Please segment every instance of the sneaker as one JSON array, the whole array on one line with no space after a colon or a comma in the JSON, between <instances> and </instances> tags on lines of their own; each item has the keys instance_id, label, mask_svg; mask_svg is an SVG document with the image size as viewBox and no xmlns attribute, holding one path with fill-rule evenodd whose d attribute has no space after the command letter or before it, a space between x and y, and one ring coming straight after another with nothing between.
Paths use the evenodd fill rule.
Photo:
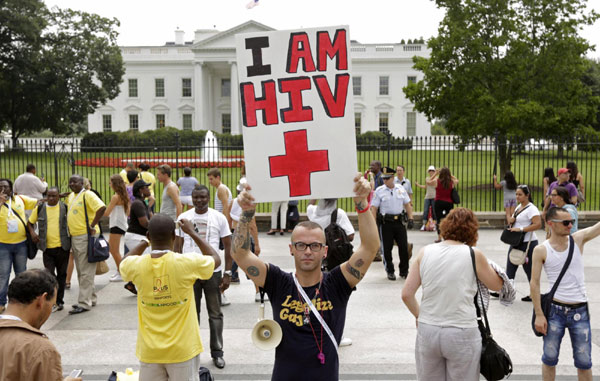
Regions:
<instances>
[{"instance_id":1,"label":"sneaker","mask_svg":"<svg viewBox=\"0 0 600 381\"><path fill-rule=\"evenodd\" d=\"M378 252L377 252L375 257L373 261L376 262L382 262L382 257L380 253Z\"/></svg>"},{"instance_id":2,"label":"sneaker","mask_svg":"<svg viewBox=\"0 0 600 381\"><path fill-rule=\"evenodd\" d=\"M260 292L258 292L257 294L256 292L255 298L255 302L260 302ZM269 301L268 295L266 293L264 296L264 300L265 302Z\"/></svg>"},{"instance_id":3,"label":"sneaker","mask_svg":"<svg viewBox=\"0 0 600 381\"><path fill-rule=\"evenodd\" d=\"M530 296L528 295L520 299L523 301L526 302L531 302L532 300Z\"/></svg>"},{"instance_id":4,"label":"sneaker","mask_svg":"<svg viewBox=\"0 0 600 381\"><path fill-rule=\"evenodd\" d=\"M56 304L52 307L52 311L53 313L58 311L62 311L64 308L64 304Z\"/></svg>"},{"instance_id":5,"label":"sneaker","mask_svg":"<svg viewBox=\"0 0 600 381\"><path fill-rule=\"evenodd\" d=\"M495 292L490 292L490 296L495 298L499 298L499 293Z\"/></svg>"},{"instance_id":6,"label":"sneaker","mask_svg":"<svg viewBox=\"0 0 600 381\"><path fill-rule=\"evenodd\" d=\"M425 225L422 225L420 229L420 231L425 231Z\"/></svg>"},{"instance_id":7,"label":"sneaker","mask_svg":"<svg viewBox=\"0 0 600 381\"><path fill-rule=\"evenodd\" d=\"M352 339L345 337L343 337L339 345L340 347L344 346L348 346L352 345Z\"/></svg>"},{"instance_id":8,"label":"sneaker","mask_svg":"<svg viewBox=\"0 0 600 381\"><path fill-rule=\"evenodd\" d=\"M111 282L123 282L123 280L119 272L118 272L111 276L109 280Z\"/></svg>"},{"instance_id":9,"label":"sneaker","mask_svg":"<svg viewBox=\"0 0 600 381\"><path fill-rule=\"evenodd\" d=\"M223 306L226 306L231 304L226 297L224 293L222 293L221 296L221 304L219 305Z\"/></svg>"}]
</instances>

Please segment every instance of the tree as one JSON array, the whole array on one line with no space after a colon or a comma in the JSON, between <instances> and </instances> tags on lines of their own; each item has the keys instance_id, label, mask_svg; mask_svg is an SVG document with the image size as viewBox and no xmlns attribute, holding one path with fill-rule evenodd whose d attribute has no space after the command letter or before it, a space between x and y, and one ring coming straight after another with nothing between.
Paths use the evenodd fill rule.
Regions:
<instances>
[{"instance_id":1,"label":"tree","mask_svg":"<svg viewBox=\"0 0 600 381\"><path fill-rule=\"evenodd\" d=\"M97 15L68 9L47 9L41 0L5 0L0 8L0 128L11 129L13 148L17 146L17 138L24 133L30 133L47 129L57 134L70 131L70 126L79 125L100 105L117 96L124 72L120 49L116 43L118 20L104 18Z\"/></svg>"},{"instance_id":2,"label":"tree","mask_svg":"<svg viewBox=\"0 0 600 381\"><path fill-rule=\"evenodd\" d=\"M589 87L593 96L600 96L600 60L590 59L588 69L583 77L583 81L585 85ZM596 116L592 124L595 131L600 132L600 106L598 106L596 110Z\"/></svg>"},{"instance_id":3,"label":"tree","mask_svg":"<svg viewBox=\"0 0 600 381\"><path fill-rule=\"evenodd\" d=\"M593 96L581 79L588 66L585 56L591 45L577 34L583 25L591 25L598 17L597 13L585 11L585 0L436 0L437 6L446 8L446 14L438 29L438 36L427 41L431 52L430 58L414 57L414 67L424 73L424 79L404 88L407 98L415 104L415 108L431 119L445 119L447 132L461 136L465 140L473 140L483 136L498 136L501 174L510 169L511 163L512 140L528 137L570 136L589 131L600 98Z\"/></svg>"}]
</instances>

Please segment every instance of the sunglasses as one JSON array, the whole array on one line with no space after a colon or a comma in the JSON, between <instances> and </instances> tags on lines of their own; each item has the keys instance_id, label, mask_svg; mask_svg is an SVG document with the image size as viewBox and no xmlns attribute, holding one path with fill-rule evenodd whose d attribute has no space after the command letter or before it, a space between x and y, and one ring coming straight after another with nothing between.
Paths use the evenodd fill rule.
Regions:
<instances>
[{"instance_id":1,"label":"sunglasses","mask_svg":"<svg viewBox=\"0 0 600 381\"><path fill-rule=\"evenodd\" d=\"M308 246L312 252L317 252L321 250L325 245L321 243L317 242L309 243L308 244L303 242L295 242L291 244L299 251L305 251Z\"/></svg>"},{"instance_id":2,"label":"sunglasses","mask_svg":"<svg viewBox=\"0 0 600 381\"><path fill-rule=\"evenodd\" d=\"M517 188L519 189L528 191L529 190L528 185L518 185Z\"/></svg>"},{"instance_id":3,"label":"sunglasses","mask_svg":"<svg viewBox=\"0 0 600 381\"><path fill-rule=\"evenodd\" d=\"M576 221L574 220L560 220L552 219L551 222L560 223L561 223L566 227L573 224Z\"/></svg>"}]
</instances>

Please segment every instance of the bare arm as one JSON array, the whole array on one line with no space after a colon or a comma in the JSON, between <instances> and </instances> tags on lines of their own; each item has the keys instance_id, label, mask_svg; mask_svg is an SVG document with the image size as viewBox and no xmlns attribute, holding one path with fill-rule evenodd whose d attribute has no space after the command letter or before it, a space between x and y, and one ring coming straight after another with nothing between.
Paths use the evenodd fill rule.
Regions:
<instances>
[{"instance_id":1,"label":"bare arm","mask_svg":"<svg viewBox=\"0 0 600 381\"><path fill-rule=\"evenodd\" d=\"M380 244L375 219L372 213L366 212L362 213L358 213L358 219L359 231L361 243L357 250L355 250L349 260L340 265L341 270L349 285L353 287L357 285L366 273L375 256ZM365 210L368 206L367 198L371 190L369 182L364 179L361 174L357 174L354 179L355 183L354 190L355 195L354 200L355 205L358 210Z\"/></svg>"},{"instance_id":2,"label":"bare arm","mask_svg":"<svg viewBox=\"0 0 600 381\"><path fill-rule=\"evenodd\" d=\"M243 210L242 214L233 235L232 244L232 252L233 258L241 269L247 274L257 287L264 287L268 265L256 256L251 253L250 249L251 245L250 236L250 223L254 217L255 211L254 199L249 192L250 188L248 186L238 197L238 202Z\"/></svg>"},{"instance_id":3,"label":"bare arm","mask_svg":"<svg viewBox=\"0 0 600 381\"><path fill-rule=\"evenodd\" d=\"M495 271L491 266L488 261L484 254L477 248L473 248L475 255L477 274L478 279L487 287L491 290L496 291L500 290L503 285L503 280Z\"/></svg>"},{"instance_id":4,"label":"bare arm","mask_svg":"<svg viewBox=\"0 0 600 381\"><path fill-rule=\"evenodd\" d=\"M530 294L533 303L535 314L535 322L534 324L537 331L545 335L547 330L547 322L545 317L541 308L540 283L541 273L542 267L547 255L545 245L539 245L534 248L530 285Z\"/></svg>"},{"instance_id":5,"label":"bare arm","mask_svg":"<svg viewBox=\"0 0 600 381\"><path fill-rule=\"evenodd\" d=\"M254 254L258 256L260 254L261 250L259 243L258 231L255 218L254 216L249 224L249 230L250 234L254 241L255 251L254 249Z\"/></svg>"},{"instance_id":6,"label":"bare arm","mask_svg":"<svg viewBox=\"0 0 600 381\"><path fill-rule=\"evenodd\" d=\"M409 221L410 220L414 219L413 218L412 199L412 194L411 197L411 202L404 204L404 207L407 213Z\"/></svg>"},{"instance_id":7,"label":"bare arm","mask_svg":"<svg viewBox=\"0 0 600 381\"><path fill-rule=\"evenodd\" d=\"M402 290L401 296L404 303L416 319L418 319L420 308L419 304L415 296L418 289L421 285L420 270L420 263L424 254L424 248L421 248L414 263L412 265L409 270L409 273Z\"/></svg>"},{"instance_id":8,"label":"bare arm","mask_svg":"<svg viewBox=\"0 0 600 381\"><path fill-rule=\"evenodd\" d=\"M178 187L174 184L173 186L169 186L167 190L167 193L174 203L176 207L177 218L182 212L182 207L181 202L179 196L179 191Z\"/></svg>"},{"instance_id":9,"label":"bare arm","mask_svg":"<svg viewBox=\"0 0 600 381\"><path fill-rule=\"evenodd\" d=\"M420 188L422 189L426 189L426 185L422 185L420 184L416 181L415 180L415 185Z\"/></svg>"},{"instance_id":10,"label":"bare arm","mask_svg":"<svg viewBox=\"0 0 600 381\"><path fill-rule=\"evenodd\" d=\"M459 181L459 179L454 176L451 176L452 182L453 182L453 186L454 186L458 185Z\"/></svg>"},{"instance_id":11,"label":"bare arm","mask_svg":"<svg viewBox=\"0 0 600 381\"><path fill-rule=\"evenodd\" d=\"M600 235L600 221L594 225L590 227L580 230L573 234L573 238L583 254L583 248L586 243Z\"/></svg>"},{"instance_id":12,"label":"bare arm","mask_svg":"<svg viewBox=\"0 0 600 381\"><path fill-rule=\"evenodd\" d=\"M227 191L224 186L220 186L217 190L217 196L219 200L220 200L223 206L223 210L222 212L225 216L227 220L230 227L231 227L232 223L231 217L230 214L231 206L229 202L229 195Z\"/></svg>"},{"instance_id":13,"label":"bare arm","mask_svg":"<svg viewBox=\"0 0 600 381\"><path fill-rule=\"evenodd\" d=\"M114 208L117 204L119 200L119 196L116 194L114 194L111 198L111 200L104 213L105 218L106 217L110 216L111 213Z\"/></svg>"},{"instance_id":14,"label":"bare arm","mask_svg":"<svg viewBox=\"0 0 600 381\"><path fill-rule=\"evenodd\" d=\"M497 182L497 177L495 174L493 177L493 184L495 189L501 189L502 187L502 185Z\"/></svg>"},{"instance_id":15,"label":"bare arm","mask_svg":"<svg viewBox=\"0 0 600 381\"><path fill-rule=\"evenodd\" d=\"M232 267L232 262L233 262L231 254L231 235L221 239L224 247L225 265L225 271L231 271ZM231 280L231 276L225 275L222 279L220 287L220 291L223 292L229 287Z\"/></svg>"},{"instance_id":16,"label":"bare arm","mask_svg":"<svg viewBox=\"0 0 600 381\"><path fill-rule=\"evenodd\" d=\"M106 206L102 206L96 213L96 214L93 221L90 224L90 232L91 234L95 234L95 230L94 227L98 224L100 220L103 216L106 209Z\"/></svg>"},{"instance_id":17,"label":"bare arm","mask_svg":"<svg viewBox=\"0 0 600 381\"><path fill-rule=\"evenodd\" d=\"M579 187L582 194L585 198L585 187L584 180L583 176L579 173L578 175L579 183Z\"/></svg>"}]
</instances>

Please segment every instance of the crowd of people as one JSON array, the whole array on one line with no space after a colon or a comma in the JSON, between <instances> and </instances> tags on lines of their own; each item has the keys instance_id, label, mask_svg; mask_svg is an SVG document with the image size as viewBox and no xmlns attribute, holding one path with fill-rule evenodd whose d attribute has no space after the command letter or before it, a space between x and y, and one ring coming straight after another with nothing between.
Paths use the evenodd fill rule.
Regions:
<instances>
[{"instance_id":1,"label":"crowd of people","mask_svg":"<svg viewBox=\"0 0 600 381\"><path fill-rule=\"evenodd\" d=\"M431 217L436 221L437 240L419 250L411 262L412 248L407 232L414 227L414 191L403 164L394 169L373 160L367 173L355 175L353 189L360 244L353 248L355 231L345 211L337 207L337 199L310 200L307 210L308 221L288 223L288 202L274 203L270 234L291 232L290 250L296 271L290 273L262 260L251 185L242 173L235 198L216 167L208 171L206 185L194 178L190 168L184 168L184 176L173 182L171 167L165 164L156 167L156 178L144 162L137 169L129 163L121 172L110 177L111 195L107 206L84 177L75 174L69 178L70 193L48 185L38 178L31 163L17 180L0 179L0 338L0 380L63 380L60 355L40 329L51 313L64 309L64 295L70 284L69 261L75 265L79 287L78 301L68 310L71 315L89 312L97 303L94 281L98 264L88 262L89 237L99 235L101 217L109 217L109 250L117 269L110 282L124 281L127 290L137 295L138 317L137 357L140 361L140 380L197 380L203 348L199 332L201 301L204 296L210 328L210 355L216 368L225 368L222 307L229 304L224 294L231 284L239 281L238 268L255 284L255 301L270 300L275 321L282 327L283 339L276 349L272 380L337 380L339 376L339 347L353 342L343 336L347 302L373 261L381 260L389 281L397 280L391 251L398 245L398 277L405 279L401 298L417 320L416 367L419 380L478 380L482 345L474 300L479 288L483 297L481 308L486 308L492 295L508 306L515 299L514 278L520 265L530 281L530 294L521 300L534 303L536 330L545 334L542 361L543 380L553 380L563 331L569 330L574 349L574 361L580 380L591 380L591 335L582 259L584 243L600 235L600 223L578 231L576 205L585 201L584 179L573 162L558 170L556 179L551 169L545 171L542 212L533 203L529 185L519 184L511 171L499 183L494 175L493 187L503 190L507 230L523 234L519 243L508 249L506 268L495 264L476 248L479 224L472 210L456 207L458 180L447 167L428 166L425 184L413 183L426 191L422 231ZM559 282L550 317L543 314L540 295L540 275L543 267L552 288L565 264L570 268ZM338 225L350 249L346 257L328 256L330 227ZM31 242L42 252L45 270L26 270ZM156 210L154 188L157 182L163 183L160 210ZM545 222L548 238L540 245L536 232ZM514 263L512 251L525 253L523 262ZM215 188L214 208L209 207L211 195L208 186ZM423 293L420 302L414 297L420 287ZM16 277L8 284L13 268Z\"/></svg>"}]
</instances>

